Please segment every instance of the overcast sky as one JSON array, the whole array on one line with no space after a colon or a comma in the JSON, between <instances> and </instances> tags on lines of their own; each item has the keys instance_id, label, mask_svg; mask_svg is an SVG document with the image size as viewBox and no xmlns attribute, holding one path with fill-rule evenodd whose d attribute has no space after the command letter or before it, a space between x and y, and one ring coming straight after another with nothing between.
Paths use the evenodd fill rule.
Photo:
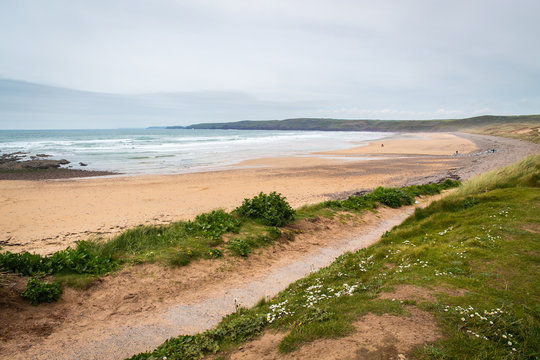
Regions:
<instances>
[{"instance_id":1,"label":"overcast sky","mask_svg":"<svg viewBox=\"0 0 540 360\"><path fill-rule=\"evenodd\" d=\"M540 114L540 1L536 0L418 0L414 1L310 0L222 0L139 0L1 0L0 5L0 78L93 92L139 98L149 112L140 118L130 118L127 108L121 108L125 117L109 118L103 126L96 117L96 127L113 127L188 124L204 121L222 121L308 117L404 119L451 118L488 114ZM29 110L35 108L30 95L14 104L13 95L6 87L0 94L0 105L12 108L9 113L0 109L0 128L12 128L10 121L20 115L27 101ZM42 120L41 127L62 127L52 114L43 118L33 109L34 118ZM63 113L60 105L53 112ZM25 126L38 126L29 122Z\"/></svg>"}]
</instances>

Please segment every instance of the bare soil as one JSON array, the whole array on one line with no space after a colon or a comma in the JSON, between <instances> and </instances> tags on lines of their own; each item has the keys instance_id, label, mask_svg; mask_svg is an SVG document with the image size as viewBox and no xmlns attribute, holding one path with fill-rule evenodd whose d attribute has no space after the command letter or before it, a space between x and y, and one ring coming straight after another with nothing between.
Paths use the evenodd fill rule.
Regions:
<instances>
[{"instance_id":1,"label":"bare soil","mask_svg":"<svg viewBox=\"0 0 540 360\"><path fill-rule=\"evenodd\" d=\"M324 339L304 345L300 349L288 354L282 354L278 353L278 347L285 334L268 332L255 340L246 344L224 356L228 360L242 360L255 359L266 360L277 359L282 360L305 359L331 360L360 359L402 360L407 358L407 354L416 347L439 339L442 335L436 324L434 317L429 313L418 309L415 307L407 306L408 316L383 315L367 314L353 324L355 330L351 335L336 339Z\"/></svg>"}]
</instances>

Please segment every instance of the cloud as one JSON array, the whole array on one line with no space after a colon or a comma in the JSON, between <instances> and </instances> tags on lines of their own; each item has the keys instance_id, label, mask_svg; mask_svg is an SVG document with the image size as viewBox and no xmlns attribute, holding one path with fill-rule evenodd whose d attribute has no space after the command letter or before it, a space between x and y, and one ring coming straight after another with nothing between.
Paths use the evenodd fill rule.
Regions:
<instances>
[{"instance_id":1,"label":"cloud","mask_svg":"<svg viewBox=\"0 0 540 360\"><path fill-rule=\"evenodd\" d=\"M159 93L240 93L265 105L253 107L247 97L245 109L239 106L227 113L238 119L284 117L316 114L319 108L331 114L336 109L361 109L343 111L351 116L455 116L459 110L468 115L479 109L488 108L497 113L540 112L538 97L540 90L540 52L536 37L540 32L540 2L533 0L492 0L435 2L428 0L399 1L327 0L222 1L216 0L96 1L32 0L3 0L0 7L0 76L85 91L121 95ZM213 113L201 106L195 113ZM192 115L180 112L178 118Z\"/></svg>"},{"instance_id":2,"label":"cloud","mask_svg":"<svg viewBox=\"0 0 540 360\"><path fill-rule=\"evenodd\" d=\"M316 111L319 117L341 118L342 117L352 119L406 119L430 119L449 118L464 117L468 115L464 110L457 110L439 109L432 111L416 111L393 109L369 109L347 108L341 108L332 110L318 109Z\"/></svg>"}]
</instances>

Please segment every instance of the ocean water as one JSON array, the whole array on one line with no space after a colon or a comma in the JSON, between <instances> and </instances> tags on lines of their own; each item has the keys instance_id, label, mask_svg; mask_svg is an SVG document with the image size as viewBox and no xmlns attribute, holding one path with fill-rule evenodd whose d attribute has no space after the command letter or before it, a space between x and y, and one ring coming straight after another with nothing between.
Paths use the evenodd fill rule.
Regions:
<instances>
[{"instance_id":1,"label":"ocean water","mask_svg":"<svg viewBox=\"0 0 540 360\"><path fill-rule=\"evenodd\" d=\"M56 159L65 158L71 162L70 166L75 169L114 171L129 174L169 174L222 169L248 159L271 157L296 156L307 156L311 153L319 151L344 149L393 135L388 133L357 132L282 131L220 130L161 129L117 129L113 130L6 130L0 131L0 153L27 152L33 155L41 153L51 155ZM87 163L87 167L80 167L79 162Z\"/></svg>"}]
</instances>

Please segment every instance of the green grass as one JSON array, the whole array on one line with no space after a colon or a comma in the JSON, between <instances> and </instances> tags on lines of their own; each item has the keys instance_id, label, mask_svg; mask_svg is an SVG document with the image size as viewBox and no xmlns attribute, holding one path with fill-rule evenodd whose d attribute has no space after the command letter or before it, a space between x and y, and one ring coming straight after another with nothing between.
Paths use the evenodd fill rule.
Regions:
<instances>
[{"instance_id":1,"label":"green grass","mask_svg":"<svg viewBox=\"0 0 540 360\"><path fill-rule=\"evenodd\" d=\"M457 198L462 198L468 195L473 195L496 189L512 187L540 187L540 153L527 158L521 162L496 170L468 180L453 196Z\"/></svg>"},{"instance_id":2,"label":"green grass","mask_svg":"<svg viewBox=\"0 0 540 360\"><path fill-rule=\"evenodd\" d=\"M186 128L205 129L229 129L252 130L319 130L350 131L381 131L402 132L437 131L441 132L456 131L465 131L472 128L483 128L488 129L509 126L513 128L514 124L518 124L527 123L537 127L540 122L540 115L496 116L487 115L461 119L435 120L353 120L318 118L301 118L281 120L251 121L247 120L243 121L227 123L212 123L194 124ZM173 126L169 128L177 128Z\"/></svg>"},{"instance_id":3,"label":"green grass","mask_svg":"<svg viewBox=\"0 0 540 360\"><path fill-rule=\"evenodd\" d=\"M352 323L366 313L406 315L408 306L416 306L433 314L444 335L441 340L416 349L412 356L422 359L532 359L540 357L540 269L538 235L540 227L540 189L537 181L540 157L534 156L507 169L481 176L449 196L423 209L419 209L401 225L386 233L377 244L357 252L343 254L330 266L292 284L272 300L259 302L256 307L230 315L217 326L218 330L235 319L248 323L265 319L264 323L247 330L243 337L248 340L268 327L286 333L278 348L282 352L291 352L305 344L319 339L345 336L353 331ZM132 359L145 359L167 357L171 359L193 359L205 354L229 349L237 342L212 338L215 328L199 335L213 346L199 347L200 352L177 352L175 345L166 349L162 346L156 352L137 355ZM391 301L378 298L380 292L389 290L401 284L409 284L430 289L434 295L435 301ZM301 210L311 214L318 207Z\"/></svg>"},{"instance_id":4,"label":"green grass","mask_svg":"<svg viewBox=\"0 0 540 360\"><path fill-rule=\"evenodd\" d=\"M540 144L540 121L535 121L511 122L485 125L467 129L466 131L472 133L505 137L528 141L535 143ZM527 120L526 118L522 120Z\"/></svg>"}]
</instances>

